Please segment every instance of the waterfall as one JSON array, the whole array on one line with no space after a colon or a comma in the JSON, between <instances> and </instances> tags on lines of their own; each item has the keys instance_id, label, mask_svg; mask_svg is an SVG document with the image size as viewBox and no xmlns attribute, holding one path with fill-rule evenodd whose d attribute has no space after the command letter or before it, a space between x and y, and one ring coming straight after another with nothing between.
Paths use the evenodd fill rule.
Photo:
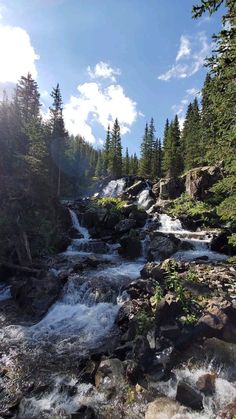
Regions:
<instances>
[{"instance_id":1,"label":"waterfall","mask_svg":"<svg viewBox=\"0 0 236 419\"><path fill-rule=\"evenodd\" d=\"M120 178L122 179L114 180L110 181L104 189L103 188L102 195L104 197L116 197L122 194L125 188L126 183L126 179L124 178Z\"/></svg>"},{"instance_id":2,"label":"waterfall","mask_svg":"<svg viewBox=\"0 0 236 419\"><path fill-rule=\"evenodd\" d=\"M183 229L180 220L171 218L171 217L166 214L161 214L160 213L159 218L161 225L159 230L166 233L173 233L183 231Z\"/></svg>"},{"instance_id":3,"label":"waterfall","mask_svg":"<svg viewBox=\"0 0 236 419\"><path fill-rule=\"evenodd\" d=\"M84 239L88 240L90 239L90 235L87 229L86 228L81 226L79 222L78 218L74 210L69 209L70 214L71 218L72 224L75 230L82 234Z\"/></svg>"}]
</instances>

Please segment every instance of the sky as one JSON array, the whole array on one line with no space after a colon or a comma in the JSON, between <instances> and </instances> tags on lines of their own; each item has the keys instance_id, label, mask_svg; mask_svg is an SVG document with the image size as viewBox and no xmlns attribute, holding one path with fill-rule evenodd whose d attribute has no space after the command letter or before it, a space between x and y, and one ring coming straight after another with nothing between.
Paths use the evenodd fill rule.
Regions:
<instances>
[{"instance_id":1,"label":"sky","mask_svg":"<svg viewBox=\"0 0 236 419\"><path fill-rule=\"evenodd\" d=\"M107 125L118 118L121 128L123 148L129 147L130 153L138 152L146 123L153 117L155 122L157 137L162 138L166 118L172 119L177 114L182 125L188 103L198 96L200 101L200 93L207 70L203 66L205 57L210 55L212 44L211 34L218 32L221 24L219 13L196 20L191 19L191 9L197 0L5 0L0 1L0 90L6 87L10 89L21 76L30 72L37 81L41 95L42 113L47 116L51 101L50 92L59 82L63 98L65 124L69 132L75 135L79 134L96 147L102 147L106 133Z\"/></svg>"}]
</instances>

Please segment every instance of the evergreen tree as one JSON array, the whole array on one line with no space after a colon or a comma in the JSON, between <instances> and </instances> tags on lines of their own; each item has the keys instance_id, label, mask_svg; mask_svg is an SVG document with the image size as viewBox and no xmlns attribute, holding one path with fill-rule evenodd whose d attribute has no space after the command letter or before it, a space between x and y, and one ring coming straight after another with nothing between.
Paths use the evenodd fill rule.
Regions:
<instances>
[{"instance_id":1,"label":"evergreen tree","mask_svg":"<svg viewBox=\"0 0 236 419\"><path fill-rule=\"evenodd\" d=\"M106 138L103 152L104 154L104 158L103 160L104 164L103 173L104 171L104 176L107 176L108 174L109 160L110 152L111 142L110 125L108 125L107 134Z\"/></svg>"},{"instance_id":2,"label":"evergreen tree","mask_svg":"<svg viewBox=\"0 0 236 419\"><path fill-rule=\"evenodd\" d=\"M141 144L141 154L139 170L139 174L142 176L147 178L152 176L152 168L153 148L152 136L154 132L154 131L150 134L148 124L146 124L142 143Z\"/></svg>"},{"instance_id":3,"label":"evergreen tree","mask_svg":"<svg viewBox=\"0 0 236 419\"><path fill-rule=\"evenodd\" d=\"M189 105L187 111L182 134L182 149L184 157L184 169L188 170L194 167L201 165L202 161L202 151L201 147L202 143L201 128L201 119L197 99L195 98L194 102Z\"/></svg>"},{"instance_id":4,"label":"evergreen tree","mask_svg":"<svg viewBox=\"0 0 236 419\"><path fill-rule=\"evenodd\" d=\"M165 133L166 137L165 140L165 144L163 162L163 167L165 171L165 175L169 177L175 177L180 175L182 171L183 167L182 152L181 148L180 133L179 123L177 114L174 119L170 124L168 122L168 128Z\"/></svg>"},{"instance_id":5,"label":"evergreen tree","mask_svg":"<svg viewBox=\"0 0 236 419\"><path fill-rule=\"evenodd\" d=\"M126 152L124 164L124 174L128 176L130 173L130 159L129 155L128 148L126 148Z\"/></svg>"},{"instance_id":6,"label":"evergreen tree","mask_svg":"<svg viewBox=\"0 0 236 419\"><path fill-rule=\"evenodd\" d=\"M95 176L99 178L103 175L103 168L104 166L102 153L103 152L99 151L97 157L97 161L95 173Z\"/></svg>"},{"instance_id":7,"label":"evergreen tree","mask_svg":"<svg viewBox=\"0 0 236 419\"><path fill-rule=\"evenodd\" d=\"M168 172L169 166L169 155L168 144L167 139L168 141L169 124L169 120L167 118L164 130L163 143L163 147L162 164L162 173L165 174Z\"/></svg>"},{"instance_id":8,"label":"evergreen tree","mask_svg":"<svg viewBox=\"0 0 236 419\"><path fill-rule=\"evenodd\" d=\"M68 137L68 135L65 129L63 115L62 99L59 85L58 83L55 89L54 87L51 93L51 97L53 98L53 103L51 108L50 106L50 117L51 139L50 146L52 154L53 159L56 164L57 168L57 173L56 177L57 177L56 183L57 183L56 193L59 198L61 191L62 171L63 161L65 154Z\"/></svg>"},{"instance_id":9,"label":"evergreen tree","mask_svg":"<svg viewBox=\"0 0 236 419\"><path fill-rule=\"evenodd\" d=\"M110 149L109 154L109 163L108 170L110 175L114 178L118 178L122 176L122 149L120 131L120 127L117 119L116 119L113 126L111 137Z\"/></svg>"}]
</instances>

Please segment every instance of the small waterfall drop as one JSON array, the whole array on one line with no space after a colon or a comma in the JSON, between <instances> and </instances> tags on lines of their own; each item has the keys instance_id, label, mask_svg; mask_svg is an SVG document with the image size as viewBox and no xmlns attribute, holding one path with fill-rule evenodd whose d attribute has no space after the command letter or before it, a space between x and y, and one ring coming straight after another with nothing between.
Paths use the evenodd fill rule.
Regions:
<instances>
[{"instance_id":1,"label":"small waterfall drop","mask_svg":"<svg viewBox=\"0 0 236 419\"><path fill-rule=\"evenodd\" d=\"M107 185L103 190L102 193L102 197L115 197L119 196L123 193L126 183L126 179L124 178L120 178L122 179L114 180L110 181Z\"/></svg>"},{"instance_id":2,"label":"small waterfall drop","mask_svg":"<svg viewBox=\"0 0 236 419\"><path fill-rule=\"evenodd\" d=\"M86 228L81 226L79 222L78 218L74 210L69 209L70 214L71 218L72 224L75 230L82 234L84 239L88 240L90 239L90 235L87 229Z\"/></svg>"}]
</instances>

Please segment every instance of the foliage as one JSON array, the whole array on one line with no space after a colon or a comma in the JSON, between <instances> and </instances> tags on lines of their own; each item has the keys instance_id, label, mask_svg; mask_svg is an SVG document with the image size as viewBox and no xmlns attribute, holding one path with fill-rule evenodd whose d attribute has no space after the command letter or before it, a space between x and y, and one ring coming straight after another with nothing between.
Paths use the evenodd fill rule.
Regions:
<instances>
[{"instance_id":1,"label":"foliage","mask_svg":"<svg viewBox=\"0 0 236 419\"><path fill-rule=\"evenodd\" d=\"M172 202L168 208L168 211L170 215L179 217L182 214L186 214L190 216L201 216L204 221L204 217L205 217L214 212L214 209L208 204L204 202L194 200L186 194L182 194L181 197L178 198Z\"/></svg>"},{"instance_id":2,"label":"foliage","mask_svg":"<svg viewBox=\"0 0 236 419\"><path fill-rule=\"evenodd\" d=\"M154 320L154 318L149 315L143 310L142 310L137 314L136 319L138 323L138 334L142 335L152 328Z\"/></svg>"},{"instance_id":3,"label":"foliage","mask_svg":"<svg viewBox=\"0 0 236 419\"><path fill-rule=\"evenodd\" d=\"M150 301L152 308L155 308L161 300L163 297L163 292L162 288L158 285L155 290L155 291L154 295L150 298Z\"/></svg>"},{"instance_id":4,"label":"foliage","mask_svg":"<svg viewBox=\"0 0 236 419\"><path fill-rule=\"evenodd\" d=\"M115 209L120 210L126 205L127 205L127 202L118 197L104 197L95 200L96 205L104 207L111 206L115 207Z\"/></svg>"}]
</instances>

